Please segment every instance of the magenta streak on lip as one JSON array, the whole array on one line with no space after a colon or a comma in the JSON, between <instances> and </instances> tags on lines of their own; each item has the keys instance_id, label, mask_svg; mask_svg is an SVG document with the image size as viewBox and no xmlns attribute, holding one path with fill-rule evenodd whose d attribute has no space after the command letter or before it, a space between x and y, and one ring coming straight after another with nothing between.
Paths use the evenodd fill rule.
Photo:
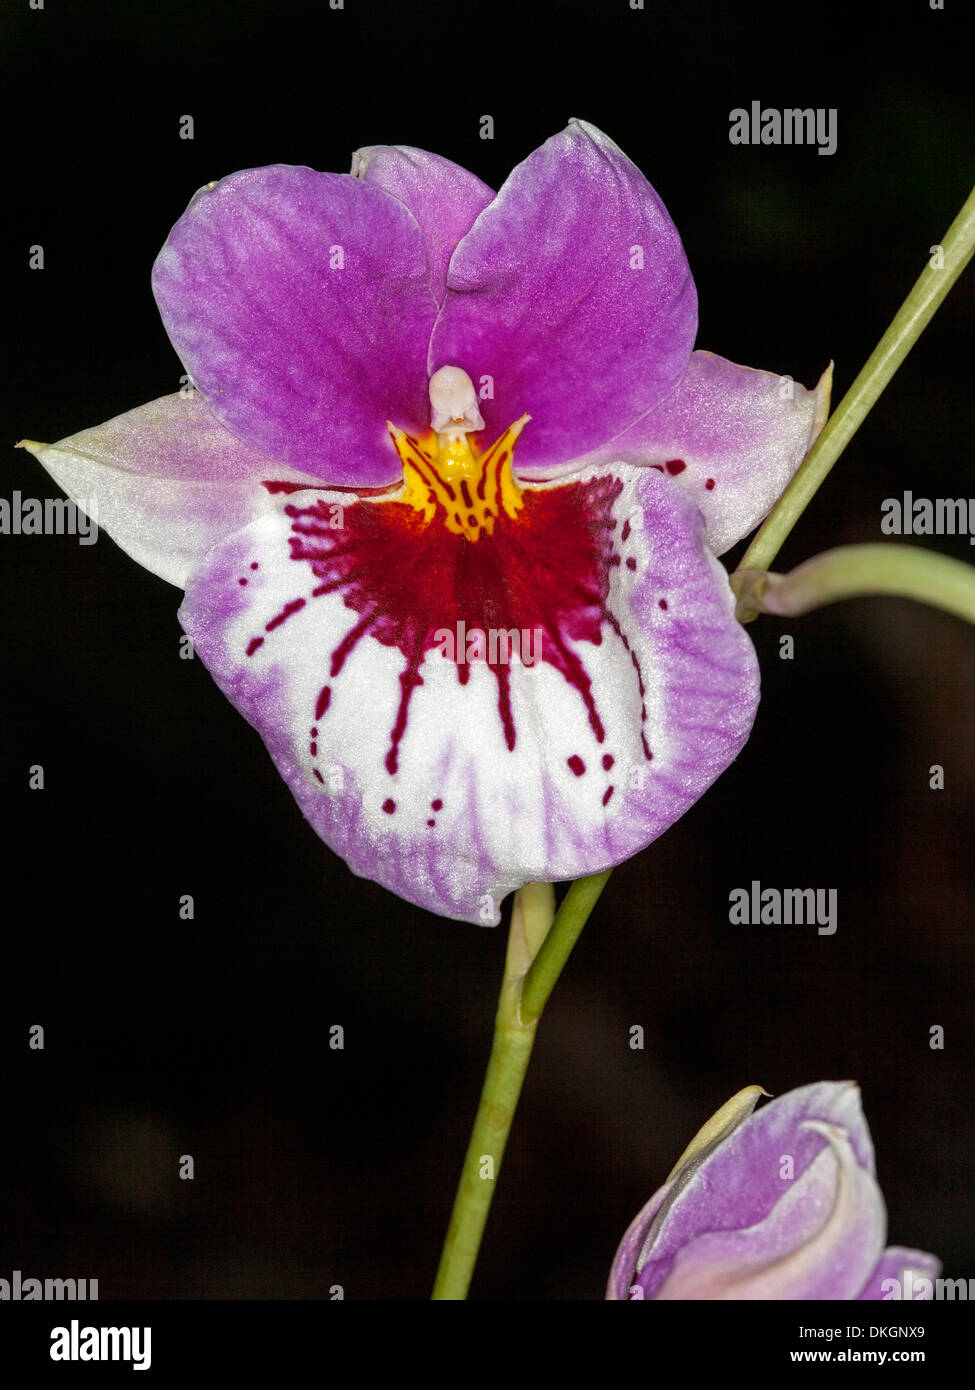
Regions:
<instances>
[{"instance_id":1,"label":"magenta streak on lip","mask_svg":"<svg viewBox=\"0 0 975 1390\"><path fill-rule=\"evenodd\" d=\"M345 511L341 529L332 526L328 504L317 498L309 506L287 505L292 522L291 559L308 566L317 583L307 599L296 595L263 626L270 635L316 597L339 591L346 606L359 616L328 657L328 679L334 684L354 650L366 635L403 653L405 665L399 676L400 696L384 762L390 777L396 774L413 691L424 684L421 668L427 655L443 648L437 632L511 630L526 634L542 631L541 659L553 666L578 693L597 744L607 737L584 662L568 642L601 644L603 623L607 624L631 656L641 698L646 694L639 662L619 624L607 607L610 569L621 560L613 546L611 509L623 486L616 478L604 477L543 490L529 486L522 492L524 507L516 520L499 516L493 535L472 542L445 529L440 511L428 525L417 511L402 502L378 500L352 503ZM511 702L508 656L500 648L494 661L482 645L478 652L453 652L460 684L469 681L472 660L488 665L497 683L498 712L508 749L516 747L517 734ZM312 756L318 756L319 723L328 715L333 684L322 685L315 704ZM577 778L585 773L584 761L576 754L567 763ZM262 646L265 636L254 636L245 647L250 656ZM382 808L393 815L397 804L389 797ZM601 759L606 772L613 764L612 754ZM601 797L605 806L614 792L610 786ZM646 759L653 756L641 731ZM628 538L630 526L625 522L621 538ZM439 797L430 808L440 810Z\"/></svg>"}]
</instances>

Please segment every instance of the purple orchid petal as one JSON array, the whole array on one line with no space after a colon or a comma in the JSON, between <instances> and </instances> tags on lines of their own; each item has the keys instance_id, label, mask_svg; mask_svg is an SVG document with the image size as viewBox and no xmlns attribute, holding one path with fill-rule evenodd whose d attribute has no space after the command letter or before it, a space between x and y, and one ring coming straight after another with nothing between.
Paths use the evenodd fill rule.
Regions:
<instances>
[{"instance_id":1,"label":"purple orchid petal","mask_svg":"<svg viewBox=\"0 0 975 1390\"><path fill-rule=\"evenodd\" d=\"M218 541L242 527L255 516L274 507L282 490L320 485L314 477L284 465L272 463L232 435L214 416L201 396L171 394L51 445L25 444L67 494L137 562L169 582L184 588L203 555Z\"/></svg>"},{"instance_id":2,"label":"purple orchid petal","mask_svg":"<svg viewBox=\"0 0 975 1390\"><path fill-rule=\"evenodd\" d=\"M622 434L597 451L594 461L626 463L661 468L675 476L706 516L708 546L719 555L754 529L783 491L824 424L829 404L830 372L813 391L775 374L736 365L709 352L696 351L675 391Z\"/></svg>"},{"instance_id":3,"label":"purple orchid petal","mask_svg":"<svg viewBox=\"0 0 975 1390\"><path fill-rule=\"evenodd\" d=\"M652 1245L652 1233L659 1224L658 1213L672 1193L676 1195L694 1172L725 1139L751 1115L759 1098L769 1094L761 1087L753 1085L744 1088L728 1100L701 1128L684 1151L668 1178L667 1183L659 1189L631 1223L617 1251L608 1282L606 1298L613 1301L627 1299L632 1289L643 1290L630 1282L645 1262L645 1253Z\"/></svg>"},{"instance_id":4,"label":"purple orchid petal","mask_svg":"<svg viewBox=\"0 0 975 1390\"><path fill-rule=\"evenodd\" d=\"M386 434L386 420L415 431L428 427L426 353L436 308L430 289L430 265L422 230L403 203L361 179L294 166L278 165L241 171L199 191L173 229L154 266L153 287L169 336L192 378L220 420L253 449L342 486L376 486L399 480L400 468Z\"/></svg>"},{"instance_id":5,"label":"purple orchid petal","mask_svg":"<svg viewBox=\"0 0 975 1390\"><path fill-rule=\"evenodd\" d=\"M933 1297L933 1281L940 1275L942 1264L937 1258L926 1252L898 1247L889 1247L883 1254L875 1270L858 1296L859 1301L882 1301L906 1299L910 1301L930 1301Z\"/></svg>"},{"instance_id":6,"label":"purple orchid petal","mask_svg":"<svg viewBox=\"0 0 975 1390\"><path fill-rule=\"evenodd\" d=\"M407 507L322 493L262 517L209 553L186 597L180 619L221 688L260 733L311 825L356 871L431 911L470 922L497 922L502 897L526 881L568 879L619 863L658 836L692 804L735 757L750 730L758 695L757 662L749 639L735 619L726 574L703 545L701 516L671 480L651 470L626 470L620 478L595 469L569 482L525 491L523 513L473 544ZM446 658L435 634L452 635L461 620L467 633L499 627L521 633L521 657L458 661Z\"/></svg>"},{"instance_id":7,"label":"purple orchid petal","mask_svg":"<svg viewBox=\"0 0 975 1390\"><path fill-rule=\"evenodd\" d=\"M662 202L639 170L605 135L584 122L574 121L519 164L454 252L447 275L448 293L434 331L429 360L430 372L445 364L461 366L480 387L488 438L526 411L534 422L519 451L520 468L560 465L580 458L620 433L669 394L684 373L696 333L696 294L679 236Z\"/></svg>"},{"instance_id":8,"label":"purple orchid petal","mask_svg":"<svg viewBox=\"0 0 975 1390\"><path fill-rule=\"evenodd\" d=\"M677 1177L670 1201L647 1236L647 1246L639 1263L639 1282L649 1298L664 1283L679 1252L699 1236L711 1232L738 1231L760 1225L829 1143L821 1134L801 1126L807 1121L823 1122L844 1130L859 1166L872 1178L874 1170L873 1149L860 1102L860 1092L853 1082L821 1083L797 1089L759 1109L700 1165L693 1165L686 1182ZM783 1176L782 1157L792 1156L792 1177Z\"/></svg>"},{"instance_id":9,"label":"purple orchid petal","mask_svg":"<svg viewBox=\"0 0 975 1390\"><path fill-rule=\"evenodd\" d=\"M882 1252L886 1226L886 1213L881 1193L872 1174L860 1167L845 1130L821 1121L807 1121L803 1128L826 1139L827 1144L800 1173L783 1186L783 1194L763 1220L745 1229L707 1231L688 1240L675 1256L665 1279L655 1287L656 1300L725 1299L823 1300L856 1298ZM638 1282L650 1281L646 1266ZM785 1155L778 1155L777 1166L781 1169Z\"/></svg>"},{"instance_id":10,"label":"purple orchid petal","mask_svg":"<svg viewBox=\"0 0 975 1390\"><path fill-rule=\"evenodd\" d=\"M432 292L439 307L445 296L448 263L459 241L470 229L478 215L495 197L494 191L466 169L441 156L414 147L380 145L359 149L353 156L352 175L375 185L405 204L420 225L425 238L430 259Z\"/></svg>"},{"instance_id":11,"label":"purple orchid petal","mask_svg":"<svg viewBox=\"0 0 975 1390\"><path fill-rule=\"evenodd\" d=\"M638 1288L642 1297L642 1288L632 1282L635 1278L640 1256L646 1242L647 1235L664 1203L672 1190L674 1180L672 1179L656 1191L628 1227L615 1255L607 1287L606 1297L607 1301L624 1301L629 1299L631 1291Z\"/></svg>"}]
</instances>

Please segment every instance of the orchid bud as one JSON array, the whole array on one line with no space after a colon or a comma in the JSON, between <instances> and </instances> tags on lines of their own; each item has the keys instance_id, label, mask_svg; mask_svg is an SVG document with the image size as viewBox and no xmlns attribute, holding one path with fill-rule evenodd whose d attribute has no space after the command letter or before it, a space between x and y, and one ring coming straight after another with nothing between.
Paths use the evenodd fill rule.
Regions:
<instances>
[{"instance_id":1,"label":"orchid bud","mask_svg":"<svg viewBox=\"0 0 975 1390\"><path fill-rule=\"evenodd\" d=\"M823 1082L792 1091L752 1114L762 1088L749 1087L730 1100L694 1139L665 1184L630 1225L616 1254L606 1295L609 1300L832 1300L931 1299L941 1263L931 1254L886 1245L886 1208L875 1177L873 1148L855 1082Z\"/></svg>"}]
</instances>

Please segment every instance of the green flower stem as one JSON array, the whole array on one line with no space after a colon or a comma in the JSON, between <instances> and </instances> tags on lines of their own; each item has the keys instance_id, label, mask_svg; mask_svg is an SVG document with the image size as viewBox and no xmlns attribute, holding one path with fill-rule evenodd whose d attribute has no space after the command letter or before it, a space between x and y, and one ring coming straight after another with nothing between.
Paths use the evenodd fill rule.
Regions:
<instances>
[{"instance_id":1,"label":"green flower stem","mask_svg":"<svg viewBox=\"0 0 975 1390\"><path fill-rule=\"evenodd\" d=\"M740 563L740 570L767 570L792 528L946 296L975 250L975 193L973 189L941 242L943 266L934 269L930 260L871 356L834 412L807 457L759 531Z\"/></svg>"},{"instance_id":2,"label":"green flower stem","mask_svg":"<svg viewBox=\"0 0 975 1390\"><path fill-rule=\"evenodd\" d=\"M527 969L553 924L555 913L554 889L551 884L528 884L516 893L511 918L504 975L498 1005L492 1049L475 1120L467 1150L432 1295L434 1300L464 1300L469 1288L504 1151L533 1046L536 1025L523 1024L519 1010L521 986Z\"/></svg>"},{"instance_id":3,"label":"green flower stem","mask_svg":"<svg viewBox=\"0 0 975 1390\"><path fill-rule=\"evenodd\" d=\"M530 1058L538 1020L547 999L611 871L573 882L557 914L552 884L528 884L515 894L504 975L498 1006L492 1050L432 1295L434 1300L463 1300L467 1295L507 1141Z\"/></svg>"},{"instance_id":4,"label":"green flower stem","mask_svg":"<svg viewBox=\"0 0 975 1390\"><path fill-rule=\"evenodd\" d=\"M790 617L800 615L831 602L862 595L881 594L911 598L948 611L975 624L975 567L949 557L916 547L894 544L864 544L835 548L809 560L786 575L740 569L730 581L738 597L737 617L746 622L758 612Z\"/></svg>"},{"instance_id":5,"label":"green flower stem","mask_svg":"<svg viewBox=\"0 0 975 1390\"><path fill-rule=\"evenodd\" d=\"M607 870L599 874L581 878L572 883L559 910L553 928L542 944L527 973L521 996L521 1017L525 1023L533 1023L539 1018L576 942L612 871Z\"/></svg>"}]
</instances>

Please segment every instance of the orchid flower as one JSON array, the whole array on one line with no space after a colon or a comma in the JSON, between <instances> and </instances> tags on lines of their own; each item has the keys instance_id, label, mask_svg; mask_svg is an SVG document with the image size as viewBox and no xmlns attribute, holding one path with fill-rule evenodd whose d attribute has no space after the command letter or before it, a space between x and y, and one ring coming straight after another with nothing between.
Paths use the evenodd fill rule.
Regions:
<instances>
[{"instance_id":1,"label":"orchid flower","mask_svg":"<svg viewBox=\"0 0 975 1390\"><path fill-rule=\"evenodd\" d=\"M930 1253L886 1245L886 1208L876 1179L872 1142L855 1082L823 1082L793 1090L752 1114L762 1089L750 1086L731 1099L696 1136L668 1178L630 1225L615 1257L607 1291L609 1300L930 1300L941 1263Z\"/></svg>"},{"instance_id":2,"label":"orchid flower","mask_svg":"<svg viewBox=\"0 0 975 1390\"><path fill-rule=\"evenodd\" d=\"M676 228L652 186L616 145L591 125L576 120L519 164L497 194L455 163L416 148L383 145L358 151L349 176L284 165L244 170L200 189L170 234L154 266L153 287L164 323L193 385L51 446L27 444L59 484L139 563L186 591L179 618L218 685L259 732L310 825L354 870L433 912L472 922L497 923L501 899L527 881L572 879L622 862L671 826L735 758L752 727L760 686L754 649L735 617L726 573L715 557L756 526L786 485L823 422L828 394L694 350L696 291Z\"/></svg>"}]
</instances>

